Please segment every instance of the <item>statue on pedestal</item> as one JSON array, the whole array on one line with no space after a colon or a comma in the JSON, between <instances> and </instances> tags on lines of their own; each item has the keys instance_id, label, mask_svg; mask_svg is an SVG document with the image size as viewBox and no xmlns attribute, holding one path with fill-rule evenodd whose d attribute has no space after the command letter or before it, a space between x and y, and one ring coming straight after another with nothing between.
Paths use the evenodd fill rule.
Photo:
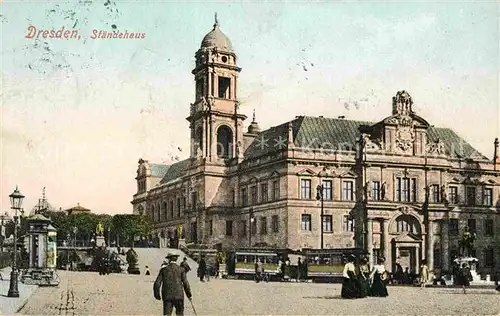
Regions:
<instances>
[{"instance_id":1,"label":"statue on pedestal","mask_svg":"<svg viewBox=\"0 0 500 316\"><path fill-rule=\"evenodd\" d=\"M462 254L465 256L469 257L471 254L472 250L474 247L474 243L476 238L476 234L474 233L469 232L469 230L467 226L460 241L459 242L460 249Z\"/></svg>"},{"instance_id":2,"label":"statue on pedestal","mask_svg":"<svg viewBox=\"0 0 500 316\"><path fill-rule=\"evenodd\" d=\"M102 223L100 222L99 222L96 228L96 232L97 236L103 236L104 228Z\"/></svg>"}]
</instances>

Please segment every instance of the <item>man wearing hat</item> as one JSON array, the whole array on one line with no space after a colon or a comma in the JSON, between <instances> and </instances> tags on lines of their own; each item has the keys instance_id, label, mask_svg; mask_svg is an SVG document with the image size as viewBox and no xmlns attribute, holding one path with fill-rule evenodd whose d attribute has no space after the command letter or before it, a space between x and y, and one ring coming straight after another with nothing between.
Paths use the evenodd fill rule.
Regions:
<instances>
[{"instance_id":1,"label":"man wearing hat","mask_svg":"<svg viewBox=\"0 0 500 316\"><path fill-rule=\"evenodd\" d=\"M158 300L163 300L163 315L171 315L174 307L176 311L176 315L183 315L184 311L184 291L189 300L191 300L192 296L189 284L186 278L185 270L176 263L177 259L179 256L175 254L169 253L166 257L168 264L161 269L154 283L154 297ZM162 290L160 295L160 286Z\"/></svg>"}]
</instances>

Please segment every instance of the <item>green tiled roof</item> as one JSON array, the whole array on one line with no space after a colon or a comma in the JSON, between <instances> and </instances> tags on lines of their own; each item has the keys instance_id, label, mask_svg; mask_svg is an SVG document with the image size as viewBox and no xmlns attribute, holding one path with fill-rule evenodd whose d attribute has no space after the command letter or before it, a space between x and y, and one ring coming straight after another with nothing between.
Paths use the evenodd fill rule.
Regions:
<instances>
[{"instance_id":1,"label":"green tiled roof","mask_svg":"<svg viewBox=\"0 0 500 316\"><path fill-rule=\"evenodd\" d=\"M359 127L364 125L369 126L377 124L377 122L362 121L319 117L301 116L292 120L294 145L296 147L316 149L322 148L329 149L355 150L356 142L360 135ZM261 132L253 141L244 153L245 160L266 155L286 150L287 146L288 132L288 128L289 122L270 128ZM428 142L436 142L439 138L444 144L446 154L454 158L468 158L472 156L476 156L486 158L459 136L452 129L444 128L428 127Z\"/></svg>"},{"instance_id":2,"label":"green tiled roof","mask_svg":"<svg viewBox=\"0 0 500 316\"><path fill-rule=\"evenodd\" d=\"M168 166L169 167L163 178L160 182L160 184L163 184L175 179L182 177L186 172L186 171L190 164L190 160L189 159L185 159L185 160L180 161Z\"/></svg>"},{"instance_id":3,"label":"green tiled roof","mask_svg":"<svg viewBox=\"0 0 500 316\"><path fill-rule=\"evenodd\" d=\"M170 165L160 164L151 164L151 176L155 177L159 177L163 178L167 172L170 167Z\"/></svg>"}]
</instances>

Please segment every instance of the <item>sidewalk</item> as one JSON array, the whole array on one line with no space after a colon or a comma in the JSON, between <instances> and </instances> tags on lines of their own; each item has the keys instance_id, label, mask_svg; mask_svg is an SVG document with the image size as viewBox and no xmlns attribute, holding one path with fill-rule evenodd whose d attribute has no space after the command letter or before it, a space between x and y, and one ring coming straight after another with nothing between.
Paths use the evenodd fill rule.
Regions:
<instances>
[{"instance_id":1,"label":"sidewalk","mask_svg":"<svg viewBox=\"0 0 500 316\"><path fill-rule=\"evenodd\" d=\"M8 292L10 283L10 276L11 268L5 268L0 270L0 274L1 272L4 281L0 280L0 315L12 315L18 312L27 302L30 296L34 293L38 286L34 285L26 285L20 282L18 284L18 288L20 296L19 298L10 298L6 296Z\"/></svg>"}]
</instances>

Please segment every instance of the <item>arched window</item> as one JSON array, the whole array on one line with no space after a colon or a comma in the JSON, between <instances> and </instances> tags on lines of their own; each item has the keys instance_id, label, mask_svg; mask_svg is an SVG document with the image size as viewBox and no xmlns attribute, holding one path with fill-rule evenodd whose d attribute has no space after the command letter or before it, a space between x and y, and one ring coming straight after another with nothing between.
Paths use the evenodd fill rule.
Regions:
<instances>
[{"instance_id":1,"label":"arched window","mask_svg":"<svg viewBox=\"0 0 500 316\"><path fill-rule=\"evenodd\" d=\"M195 138L197 142L198 148L203 151L203 131L202 127L198 127L195 134Z\"/></svg>"},{"instance_id":2,"label":"arched window","mask_svg":"<svg viewBox=\"0 0 500 316\"><path fill-rule=\"evenodd\" d=\"M397 232L409 232L415 234L420 234L420 225L416 218L412 216L408 215L400 215L396 220L397 228Z\"/></svg>"},{"instance_id":3,"label":"arched window","mask_svg":"<svg viewBox=\"0 0 500 316\"><path fill-rule=\"evenodd\" d=\"M233 137L231 129L227 126L223 125L218 128L217 133L217 156L223 158L232 158L232 143Z\"/></svg>"},{"instance_id":4,"label":"arched window","mask_svg":"<svg viewBox=\"0 0 500 316\"><path fill-rule=\"evenodd\" d=\"M153 221L154 223L155 219L155 208L153 204L151 207L151 212L150 217Z\"/></svg>"},{"instance_id":5,"label":"arched window","mask_svg":"<svg viewBox=\"0 0 500 316\"><path fill-rule=\"evenodd\" d=\"M157 221L160 222L162 221L161 214L161 208L160 203L158 203L156 208L157 212L156 217L157 217Z\"/></svg>"}]
</instances>

